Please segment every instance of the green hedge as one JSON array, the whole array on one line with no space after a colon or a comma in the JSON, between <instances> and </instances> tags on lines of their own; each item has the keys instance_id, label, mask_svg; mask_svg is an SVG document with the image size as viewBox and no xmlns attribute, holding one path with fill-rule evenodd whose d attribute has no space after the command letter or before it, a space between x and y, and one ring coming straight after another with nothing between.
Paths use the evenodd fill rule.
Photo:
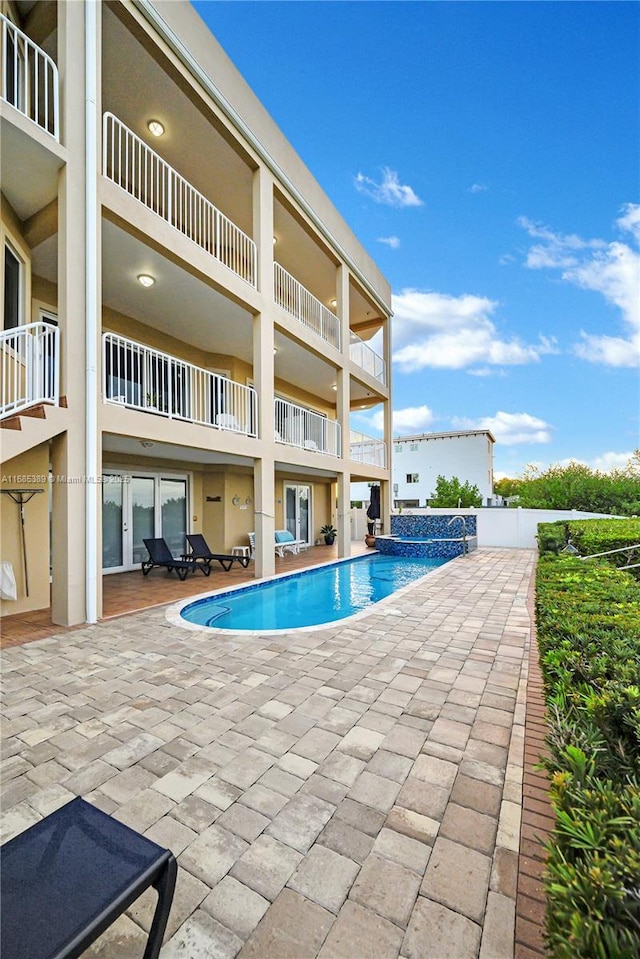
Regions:
<instances>
[{"instance_id":1,"label":"green hedge","mask_svg":"<svg viewBox=\"0 0 640 959\"><path fill-rule=\"evenodd\" d=\"M599 561L583 561L571 555L554 553L558 538L540 526L541 555L537 570L536 615L541 663L545 685L549 723L551 798L557 814L557 827L550 843L546 880L547 900L547 939L550 955L557 959L629 959L640 956L640 585L631 575ZM570 541L586 552L598 552L640 541L637 520L623 536L618 521L569 522Z\"/></svg>"}]
</instances>

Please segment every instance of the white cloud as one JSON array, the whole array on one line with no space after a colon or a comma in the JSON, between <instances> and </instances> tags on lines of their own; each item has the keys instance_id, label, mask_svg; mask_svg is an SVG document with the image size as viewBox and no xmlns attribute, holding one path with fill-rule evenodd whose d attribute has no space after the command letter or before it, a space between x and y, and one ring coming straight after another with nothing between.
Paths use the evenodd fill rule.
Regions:
<instances>
[{"instance_id":1,"label":"white cloud","mask_svg":"<svg viewBox=\"0 0 640 959\"><path fill-rule=\"evenodd\" d=\"M360 192L368 196L376 202L396 207L407 207L422 206L423 202L410 186L401 184L398 177L398 173L387 167L382 167L382 179L379 183L359 172L354 180L355 187Z\"/></svg>"},{"instance_id":2,"label":"white cloud","mask_svg":"<svg viewBox=\"0 0 640 959\"><path fill-rule=\"evenodd\" d=\"M532 269L548 269L561 270L561 279L583 289L600 293L608 304L618 309L623 321L622 335L611 335L607 333L596 335L581 332L581 339L574 347L574 352L582 359L615 367L636 367L640 362L640 253L625 242L615 241L609 242L599 239L585 240L575 235L556 234L549 228L537 225L522 216L518 222L532 238L542 241L533 245L527 253L526 266ZM619 230L630 235L636 243L640 243L640 205L625 204L616 223Z\"/></svg>"},{"instance_id":3,"label":"white cloud","mask_svg":"<svg viewBox=\"0 0 640 959\"><path fill-rule=\"evenodd\" d=\"M601 472L606 473L616 470L625 470L634 456L633 451L629 451L624 453L606 452L595 458L591 462L591 468Z\"/></svg>"},{"instance_id":4,"label":"white cloud","mask_svg":"<svg viewBox=\"0 0 640 959\"><path fill-rule=\"evenodd\" d=\"M400 247L401 243L400 239L397 236L393 235L388 237L378 237L377 242L387 245L392 249L397 249Z\"/></svg>"},{"instance_id":5,"label":"white cloud","mask_svg":"<svg viewBox=\"0 0 640 959\"><path fill-rule=\"evenodd\" d=\"M470 187L468 188L468 192L476 194L483 192L487 192L488 188L485 184L475 183Z\"/></svg>"},{"instance_id":6,"label":"white cloud","mask_svg":"<svg viewBox=\"0 0 640 959\"><path fill-rule=\"evenodd\" d=\"M410 407L403 409L393 411L393 435L401 435L425 432L432 424L434 419L433 411L426 405L418 407Z\"/></svg>"},{"instance_id":7,"label":"white cloud","mask_svg":"<svg viewBox=\"0 0 640 959\"><path fill-rule=\"evenodd\" d=\"M392 414L392 430L394 436L424 432L430 427L434 419L433 411L426 405L418 407L409 407L399 410L394 410ZM381 408L368 417L362 416L374 430L382 432L384 428L384 412Z\"/></svg>"},{"instance_id":8,"label":"white cloud","mask_svg":"<svg viewBox=\"0 0 640 959\"><path fill-rule=\"evenodd\" d=\"M499 411L493 416L488 416L475 420L464 418L454 418L452 422L456 428L461 430L478 429L489 430L495 438L497 443L504 445L542 444L551 442L551 436L552 426L543 420L527 413L510 413Z\"/></svg>"},{"instance_id":9,"label":"white cloud","mask_svg":"<svg viewBox=\"0 0 640 959\"><path fill-rule=\"evenodd\" d=\"M479 365L485 366L520 365L538 361L543 353L555 352L553 341L542 337L536 345L526 344L516 338L505 340L500 337L491 318L499 304L487 298L467 294L457 297L433 292L408 289L393 297L394 325L394 341L398 346L392 357L403 372L411 372L427 367L457 369Z\"/></svg>"}]
</instances>

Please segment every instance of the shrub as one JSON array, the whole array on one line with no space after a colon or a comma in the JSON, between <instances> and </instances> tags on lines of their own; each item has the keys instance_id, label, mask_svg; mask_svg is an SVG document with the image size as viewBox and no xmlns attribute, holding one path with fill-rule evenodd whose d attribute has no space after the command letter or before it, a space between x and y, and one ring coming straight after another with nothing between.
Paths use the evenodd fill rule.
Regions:
<instances>
[{"instance_id":1,"label":"shrub","mask_svg":"<svg viewBox=\"0 0 640 959\"><path fill-rule=\"evenodd\" d=\"M549 845L546 878L548 947L554 959L627 959L640 955L640 586L633 577L600 560L585 562L571 555L557 555L558 530L565 541L565 524L548 524L549 530L540 529L539 543L547 550L538 563L536 590L536 616L540 654L548 709L550 757L546 763L551 774L551 798L557 814L557 825ZM630 525L624 534L615 520L609 529L599 520L581 524L568 523L570 539L597 552L639 541L637 526Z\"/></svg>"}]
</instances>

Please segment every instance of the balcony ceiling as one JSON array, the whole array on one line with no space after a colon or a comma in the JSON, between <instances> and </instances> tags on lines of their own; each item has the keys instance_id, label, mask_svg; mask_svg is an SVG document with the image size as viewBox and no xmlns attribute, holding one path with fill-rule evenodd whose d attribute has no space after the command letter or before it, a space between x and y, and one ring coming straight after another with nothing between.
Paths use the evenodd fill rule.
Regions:
<instances>
[{"instance_id":1,"label":"balcony ceiling","mask_svg":"<svg viewBox=\"0 0 640 959\"><path fill-rule=\"evenodd\" d=\"M167 443L155 443L151 446L140 446L144 438L138 438L112 434L103 434L103 453L111 454L108 460L115 461L119 455L135 456L137 460L150 458L170 461L175 468L176 461L187 467L192 464L207 465L223 465L242 466L253 470L254 462L252 458L222 453L211 449L189 448ZM296 467L296 472L305 477L335 478L335 471L304 467ZM292 468L290 463L276 461L275 466L276 471L280 470L291 474Z\"/></svg>"},{"instance_id":2,"label":"balcony ceiling","mask_svg":"<svg viewBox=\"0 0 640 959\"><path fill-rule=\"evenodd\" d=\"M3 101L0 105L0 168L2 172L2 191L21 221L25 221L56 198L58 190L58 174L64 160L55 152L59 149L55 140L47 134L39 130L36 124L24 117ZM49 140L51 149L45 145Z\"/></svg>"}]
</instances>

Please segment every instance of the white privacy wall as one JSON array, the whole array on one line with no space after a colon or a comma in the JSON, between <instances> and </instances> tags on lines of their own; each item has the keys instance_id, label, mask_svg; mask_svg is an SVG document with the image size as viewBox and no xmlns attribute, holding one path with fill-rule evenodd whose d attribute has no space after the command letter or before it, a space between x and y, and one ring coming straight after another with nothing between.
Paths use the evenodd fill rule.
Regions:
<instances>
[{"instance_id":1,"label":"white privacy wall","mask_svg":"<svg viewBox=\"0 0 640 959\"><path fill-rule=\"evenodd\" d=\"M476 515L477 522L478 547L537 548L537 524L582 519L610 519L617 518L605 514L585 512L573 510L549 510L497 507L493 508L461 509L418 509L404 510L402 515ZM352 538L358 540L364 537L366 530L366 511L362 510L352 510Z\"/></svg>"}]
</instances>

